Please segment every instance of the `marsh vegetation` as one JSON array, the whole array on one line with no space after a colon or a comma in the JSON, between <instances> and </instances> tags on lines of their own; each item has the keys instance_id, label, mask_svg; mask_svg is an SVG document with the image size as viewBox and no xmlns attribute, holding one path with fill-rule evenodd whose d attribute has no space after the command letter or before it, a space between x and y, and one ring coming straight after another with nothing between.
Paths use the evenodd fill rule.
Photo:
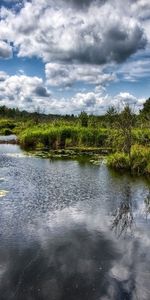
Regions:
<instances>
[{"instance_id":1,"label":"marsh vegetation","mask_svg":"<svg viewBox=\"0 0 150 300\"><path fill-rule=\"evenodd\" d=\"M127 170L135 174L143 174L150 175L150 122L149 118L150 112L150 98L145 103L142 110L136 115L129 106L125 106L122 111L117 111L114 107L110 107L105 115L101 116L87 115L87 112L81 112L80 116L68 115L64 116L58 115L45 115L38 113L21 112L17 109L9 109L5 107L0 107L0 134L6 135L13 134L17 135L18 141L22 148L30 150L43 151L47 152L47 156L51 152L58 154L64 153L66 157L76 154L83 153L97 153L101 155L107 155L108 166L116 169Z\"/></svg>"}]
</instances>

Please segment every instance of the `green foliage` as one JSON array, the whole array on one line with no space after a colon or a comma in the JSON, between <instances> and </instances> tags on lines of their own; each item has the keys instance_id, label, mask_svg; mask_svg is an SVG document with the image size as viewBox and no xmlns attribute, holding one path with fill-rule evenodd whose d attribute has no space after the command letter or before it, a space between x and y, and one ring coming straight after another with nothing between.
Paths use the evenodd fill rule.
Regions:
<instances>
[{"instance_id":1,"label":"green foliage","mask_svg":"<svg viewBox=\"0 0 150 300\"><path fill-rule=\"evenodd\" d=\"M116 152L116 153L109 156L107 160L107 163L109 167L119 170L122 169L126 170L130 170L130 161L128 155L125 155L127 154L121 152L121 153Z\"/></svg>"},{"instance_id":2,"label":"green foliage","mask_svg":"<svg viewBox=\"0 0 150 300\"><path fill-rule=\"evenodd\" d=\"M110 106L107 111L106 114L106 121L110 127L111 126L113 125L113 124L116 120L118 116L118 114L116 108L114 106Z\"/></svg>"},{"instance_id":3,"label":"green foliage","mask_svg":"<svg viewBox=\"0 0 150 300\"><path fill-rule=\"evenodd\" d=\"M0 107L0 134L3 135L15 134L18 136L20 143L24 148L39 149L53 149L56 151L63 151L61 149L78 149L84 149L85 153L89 149L95 149L92 151L103 149L104 153L114 153L108 157L108 165L116 169L130 170L132 173L139 174L150 174L150 133L148 117L144 116L150 116L150 97L144 105L139 116L132 113L131 109L127 105L121 113L117 113L114 107L110 107L105 115L101 116L88 116L86 112L82 112L78 117L66 115L67 116L49 115L40 114L37 112L33 113L21 112L17 109L9 109L4 106Z\"/></svg>"},{"instance_id":4,"label":"green foliage","mask_svg":"<svg viewBox=\"0 0 150 300\"><path fill-rule=\"evenodd\" d=\"M138 144L142 145L146 146L144 145L150 146L150 130L148 129L141 129L137 128L132 130L132 135L134 144Z\"/></svg>"},{"instance_id":5,"label":"green foliage","mask_svg":"<svg viewBox=\"0 0 150 300\"><path fill-rule=\"evenodd\" d=\"M148 147L141 146L137 145L132 146L131 156L130 160L129 157L127 154L123 153L116 153L109 156L107 162L108 166L115 169L120 170L120 169L129 170L133 173L139 175L150 175L150 148Z\"/></svg>"},{"instance_id":6,"label":"green foliage","mask_svg":"<svg viewBox=\"0 0 150 300\"><path fill-rule=\"evenodd\" d=\"M123 142L123 146L122 151L130 156L131 155L132 137L132 129L134 120L134 116L131 109L128 105L126 105L122 112L118 115L117 125L118 129L118 134L121 135Z\"/></svg>"},{"instance_id":7,"label":"green foliage","mask_svg":"<svg viewBox=\"0 0 150 300\"><path fill-rule=\"evenodd\" d=\"M51 126L46 124L42 124L44 125L34 126L26 129L22 132L20 134L20 142L23 147L25 147L36 148L39 143L44 145L43 146L43 147L50 148L65 148L69 140L69 146L93 146L100 147L105 145L108 137L108 131L105 129L101 129L87 128L79 126Z\"/></svg>"},{"instance_id":8,"label":"green foliage","mask_svg":"<svg viewBox=\"0 0 150 300\"><path fill-rule=\"evenodd\" d=\"M133 173L140 174L148 174L149 173L150 157L150 148L148 147L141 146L137 145L134 145L132 149L131 156L131 168Z\"/></svg>"},{"instance_id":9,"label":"green foliage","mask_svg":"<svg viewBox=\"0 0 150 300\"><path fill-rule=\"evenodd\" d=\"M140 112L140 113L146 120L150 121L150 99L149 97L143 105L143 108Z\"/></svg>"},{"instance_id":10,"label":"green foliage","mask_svg":"<svg viewBox=\"0 0 150 300\"><path fill-rule=\"evenodd\" d=\"M0 130L6 128L12 130L15 128L16 124L10 120L6 119L2 119L1 121L0 119Z\"/></svg>"},{"instance_id":11,"label":"green foliage","mask_svg":"<svg viewBox=\"0 0 150 300\"><path fill-rule=\"evenodd\" d=\"M88 116L86 112L82 111L79 116L79 119L82 127L88 127Z\"/></svg>"},{"instance_id":12,"label":"green foliage","mask_svg":"<svg viewBox=\"0 0 150 300\"><path fill-rule=\"evenodd\" d=\"M0 134L3 135L9 135L13 134L14 128L15 130L16 124L12 121L7 119L3 119L1 120L0 121Z\"/></svg>"}]
</instances>

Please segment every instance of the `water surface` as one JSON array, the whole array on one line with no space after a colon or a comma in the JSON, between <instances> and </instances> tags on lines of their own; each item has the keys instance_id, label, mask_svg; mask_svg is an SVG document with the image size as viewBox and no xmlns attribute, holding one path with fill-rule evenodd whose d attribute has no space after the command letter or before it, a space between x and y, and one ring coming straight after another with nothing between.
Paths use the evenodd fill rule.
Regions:
<instances>
[{"instance_id":1,"label":"water surface","mask_svg":"<svg viewBox=\"0 0 150 300\"><path fill-rule=\"evenodd\" d=\"M0 145L0 191L6 191L0 198L0 300L7 300L103 300L125 300L131 299L150 300L150 223L149 218L150 204L149 183L141 179L123 175L117 175L109 171L104 163L98 166L82 161L54 161L29 156L22 152L18 145Z\"/></svg>"},{"instance_id":2,"label":"water surface","mask_svg":"<svg viewBox=\"0 0 150 300\"><path fill-rule=\"evenodd\" d=\"M9 143L17 141L17 139L16 135L15 135L11 134L13 135L3 136L0 135L0 143L4 142L5 143Z\"/></svg>"}]
</instances>

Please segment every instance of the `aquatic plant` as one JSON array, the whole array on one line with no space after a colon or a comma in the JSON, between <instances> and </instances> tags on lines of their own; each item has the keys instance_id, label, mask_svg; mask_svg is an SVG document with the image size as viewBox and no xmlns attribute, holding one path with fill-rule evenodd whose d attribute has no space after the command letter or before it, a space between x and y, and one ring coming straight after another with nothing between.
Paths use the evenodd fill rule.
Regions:
<instances>
[{"instance_id":1,"label":"aquatic plant","mask_svg":"<svg viewBox=\"0 0 150 300\"><path fill-rule=\"evenodd\" d=\"M20 132L19 138L20 144L24 147L36 148L39 143L44 147L52 149L59 148L65 148L69 140L69 146L90 146L95 147L104 146L108 137L108 133L107 129L101 129L87 128L79 126L63 126L59 127L55 126L41 125L42 126L28 128L26 129L21 133Z\"/></svg>"}]
</instances>

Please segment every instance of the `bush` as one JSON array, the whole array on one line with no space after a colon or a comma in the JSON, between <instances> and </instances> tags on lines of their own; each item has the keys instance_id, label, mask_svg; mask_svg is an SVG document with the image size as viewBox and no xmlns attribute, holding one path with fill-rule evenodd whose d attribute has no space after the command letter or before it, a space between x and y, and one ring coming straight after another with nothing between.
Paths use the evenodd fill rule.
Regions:
<instances>
[{"instance_id":1,"label":"bush","mask_svg":"<svg viewBox=\"0 0 150 300\"><path fill-rule=\"evenodd\" d=\"M134 143L136 144L145 145L150 145L150 130L148 129L134 129L132 133Z\"/></svg>"},{"instance_id":2,"label":"bush","mask_svg":"<svg viewBox=\"0 0 150 300\"><path fill-rule=\"evenodd\" d=\"M119 169L130 170L134 174L140 175L144 175L145 174L150 175L150 148L148 147L141 146L137 145L134 145L132 148L131 155L131 159L128 158L130 157L126 154L122 153L116 153L112 155L109 156L107 160L107 163L109 167L119 170Z\"/></svg>"},{"instance_id":3,"label":"bush","mask_svg":"<svg viewBox=\"0 0 150 300\"><path fill-rule=\"evenodd\" d=\"M150 148L142 146L136 145L132 147L131 158L131 164L132 172L138 174L147 174L149 169L150 159Z\"/></svg>"},{"instance_id":4,"label":"bush","mask_svg":"<svg viewBox=\"0 0 150 300\"><path fill-rule=\"evenodd\" d=\"M116 169L122 169L129 170L130 168L130 163L128 155L123 153L117 153L110 155L108 158L107 163L109 167Z\"/></svg>"}]
</instances>

